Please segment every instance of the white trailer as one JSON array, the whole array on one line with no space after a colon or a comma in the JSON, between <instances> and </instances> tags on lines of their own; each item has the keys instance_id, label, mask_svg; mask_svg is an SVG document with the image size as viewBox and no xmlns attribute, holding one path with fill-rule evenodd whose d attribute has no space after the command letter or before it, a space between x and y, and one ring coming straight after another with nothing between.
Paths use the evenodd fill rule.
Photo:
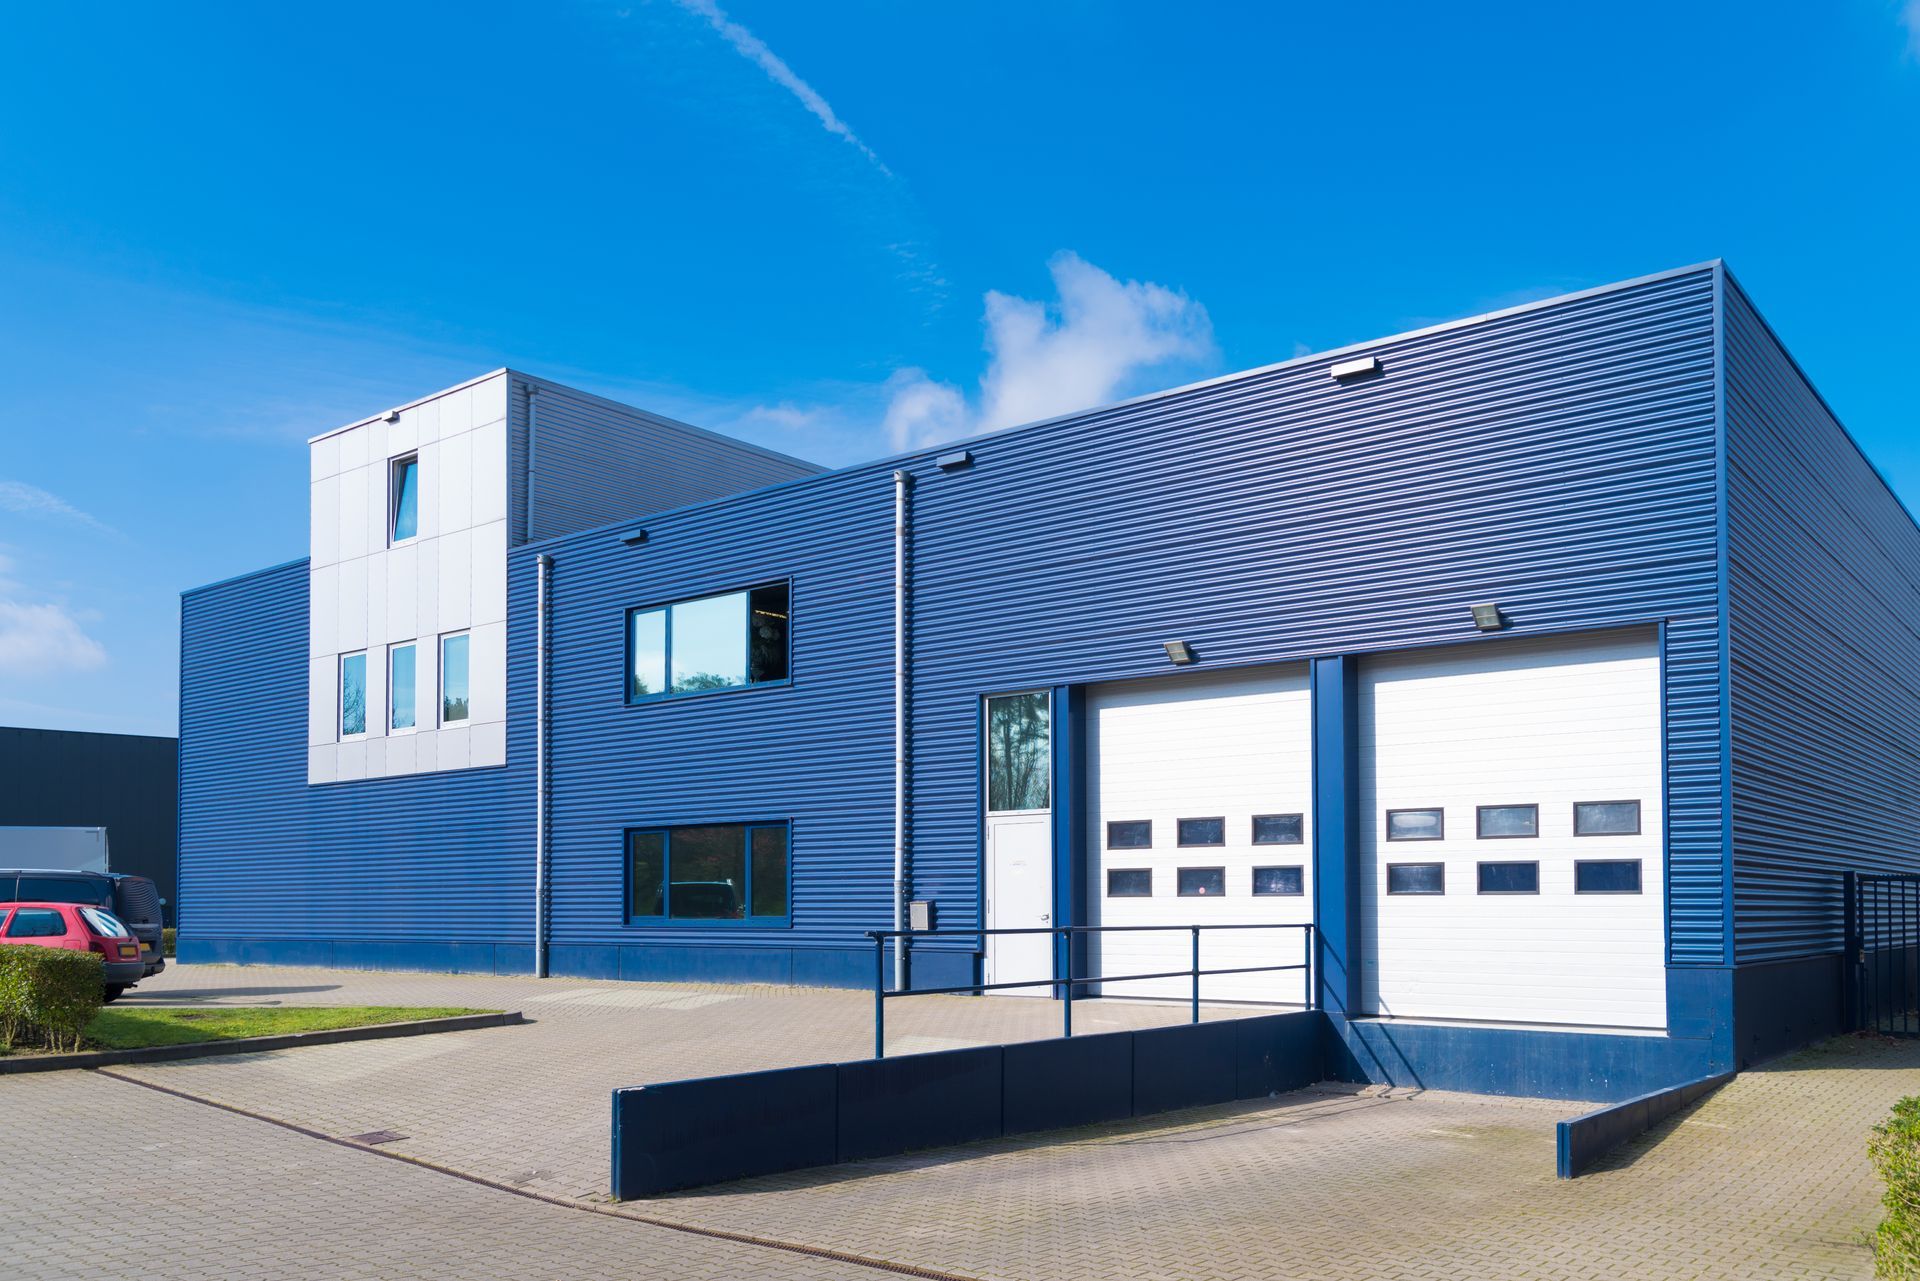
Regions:
<instances>
[{"instance_id":1,"label":"white trailer","mask_svg":"<svg viewBox=\"0 0 1920 1281\"><path fill-rule=\"evenodd\" d=\"M106 873L109 867L107 829L102 827L0 826L0 867L25 869L81 871Z\"/></svg>"}]
</instances>

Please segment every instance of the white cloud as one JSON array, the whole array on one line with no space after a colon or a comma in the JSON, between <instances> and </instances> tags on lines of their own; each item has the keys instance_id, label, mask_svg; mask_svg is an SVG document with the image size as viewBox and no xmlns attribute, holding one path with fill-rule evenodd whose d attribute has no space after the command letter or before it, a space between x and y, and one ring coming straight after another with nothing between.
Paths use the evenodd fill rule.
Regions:
<instances>
[{"instance_id":1,"label":"white cloud","mask_svg":"<svg viewBox=\"0 0 1920 1281\"><path fill-rule=\"evenodd\" d=\"M759 66L773 82L790 92L829 132L843 139L862 153L879 170L891 178L891 172L875 153L837 115L828 102L752 32L726 15L713 0L674 0L681 8L703 18L744 57Z\"/></svg>"},{"instance_id":2,"label":"white cloud","mask_svg":"<svg viewBox=\"0 0 1920 1281\"><path fill-rule=\"evenodd\" d=\"M966 434L971 414L964 396L956 387L935 381L917 367L895 372L885 383L887 402L882 426L893 452L905 451L920 443L952 438Z\"/></svg>"},{"instance_id":3,"label":"white cloud","mask_svg":"<svg viewBox=\"0 0 1920 1281\"><path fill-rule=\"evenodd\" d=\"M52 604L30 604L0 598L0 673L22 676L39 676L60 670L93 670L107 662L104 648L84 632L78 622L62 607Z\"/></svg>"},{"instance_id":4,"label":"white cloud","mask_svg":"<svg viewBox=\"0 0 1920 1281\"><path fill-rule=\"evenodd\" d=\"M103 531L110 528L89 514L73 506L52 493L19 481L0 481L0 510L31 516L50 516L69 519Z\"/></svg>"},{"instance_id":5,"label":"white cloud","mask_svg":"<svg viewBox=\"0 0 1920 1281\"><path fill-rule=\"evenodd\" d=\"M1058 298L1050 304L991 291L985 296L987 368L981 379L976 409L954 385L934 381L918 368L900 371L887 381L889 396L884 425L894 449L905 449L977 431L996 430L1097 406L1145 389L1148 376L1158 374L1163 382L1179 372L1192 372L1217 358L1211 323L1204 306L1179 291L1152 282L1122 281L1071 252L1061 252L1048 263Z\"/></svg>"}]
</instances>

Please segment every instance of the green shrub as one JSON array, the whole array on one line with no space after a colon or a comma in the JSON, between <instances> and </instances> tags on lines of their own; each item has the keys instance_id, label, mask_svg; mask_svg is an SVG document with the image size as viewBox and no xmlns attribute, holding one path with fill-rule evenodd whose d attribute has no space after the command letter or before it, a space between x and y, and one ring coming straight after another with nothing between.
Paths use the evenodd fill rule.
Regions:
<instances>
[{"instance_id":1,"label":"green shrub","mask_svg":"<svg viewBox=\"0 0 1920 1281\"><path fill-rule=\"evenodd\" d=\"M25 945L0 945L0 1043L11 1049L15 1046L42 1047L56 1051L74 1051L80 1049L84 1029L101 1007L105 991L101 957L95 954L52 947Z\"/></svg>"},{"instance_id":2,"label":"green shrub","mask_svg":"<svg viewBox=\"0 0 1920 1281\"><path fill-rule=\"evenodd\" d=\"M1875 1129L1869 1144L1869 1155L1887 1187L1882 1201L1887 1211L1875 1234L1876 1276L1891 1281L1920 1281L1920 1097L1907 1097L1896 1104L1891 1117Z\"/></svg>"},{"instance_id":3,"label":"green shrub","mask_svg":"<svg viewBox=\"0 0 1920 1281\"><path fill-rule=\"evenodd\" d=\"M162 930L162 953L164 957L171 958L176 955L176 945L177 929L169 927Z\"/></svg>"}]
</instances>

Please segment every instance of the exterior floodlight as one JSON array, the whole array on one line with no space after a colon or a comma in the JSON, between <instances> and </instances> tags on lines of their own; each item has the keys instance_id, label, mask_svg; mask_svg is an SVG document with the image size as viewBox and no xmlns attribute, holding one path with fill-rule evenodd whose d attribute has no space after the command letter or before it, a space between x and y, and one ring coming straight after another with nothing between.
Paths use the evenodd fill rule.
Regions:
<instances>
[{"instance_id":1,"label":"exterior floodlight","mask_svg":"<svg viewBox=\"0 0 1920 1281\"><path fill-rule=\"evenodd\" d=\"M1195 661L1195 657L1190 647L1186 642L1176 640L1164 642L1164 648L1169 659L1176 665L1189 665Z\"/></svg>"},{"instance_id":2,"label":"exterior floodlight","mask_svg":"<svg viewBox=\"0 0 1920 1281\"><path fill-rule=\"evenodd\" d=\"M644 529L631 531L621 536L621 542L625 545L631 547L643 545L648 541L648 535Z\"/></svg>"},{"instance_id":3,"label":"exterior floodlight","mask_svg":"<svg viewBox=\"0 0 1920 1281\"><path fill-rule=\"evenodd\" d=\"M382 417L383 420L390 423L399 421L401 417L401 411L397 408L388 410Z\"/></svg>"},{"instance_id":4,"label":"exterior floodlight","mask_svg":"<svg viewBox=\"0 0 1920 1281\"><path fill-rule=\"evenodd\" d=\"M972 454L968 451L962 450L939 455L936 459L936 464L941 470L950 472L960 470L971 466L974 460Z\"/></svg>"},{"instance_id":5,"label":"exterior floodlight","mask_svg":"<svg viewBox=\"0 0 1920 1281\"><path fill-rule=\"evenodd\" d=\"M1380 373L1381 363L1377 357L1368 356L1331 365L1330 376L1335 380L1345 380Z\"/></svg>"},{"instance_id":6,"label":"exterior floodlight","mask_svg":"<svg viewBox=\"0 0 1920 1281\"><path fill-rule=\"evenodd\" d=\"M1506 625L1506 621L1502 614L1498 605L1493 603L1471 605L1472 620L1478 630L1489 632L1502 630Z\"/></svg>"}]
</instances>

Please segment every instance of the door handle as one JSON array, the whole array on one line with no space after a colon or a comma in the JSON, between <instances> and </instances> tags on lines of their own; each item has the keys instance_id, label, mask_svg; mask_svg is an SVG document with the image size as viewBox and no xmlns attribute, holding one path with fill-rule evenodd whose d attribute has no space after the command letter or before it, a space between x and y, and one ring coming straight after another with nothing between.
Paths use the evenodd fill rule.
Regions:
<instances>
[{"instance_id":1,"label":"door handle","mask_svg":"<svg viewBox=\"0 0 1920 1281\"><path fill-rule=\"evenodd\" d=\"M1046 914L1042 914L1040 918L1039 918L1042 923L1050 923L1051 919L1050 913Z\"/></svg>"}]
</instances>

